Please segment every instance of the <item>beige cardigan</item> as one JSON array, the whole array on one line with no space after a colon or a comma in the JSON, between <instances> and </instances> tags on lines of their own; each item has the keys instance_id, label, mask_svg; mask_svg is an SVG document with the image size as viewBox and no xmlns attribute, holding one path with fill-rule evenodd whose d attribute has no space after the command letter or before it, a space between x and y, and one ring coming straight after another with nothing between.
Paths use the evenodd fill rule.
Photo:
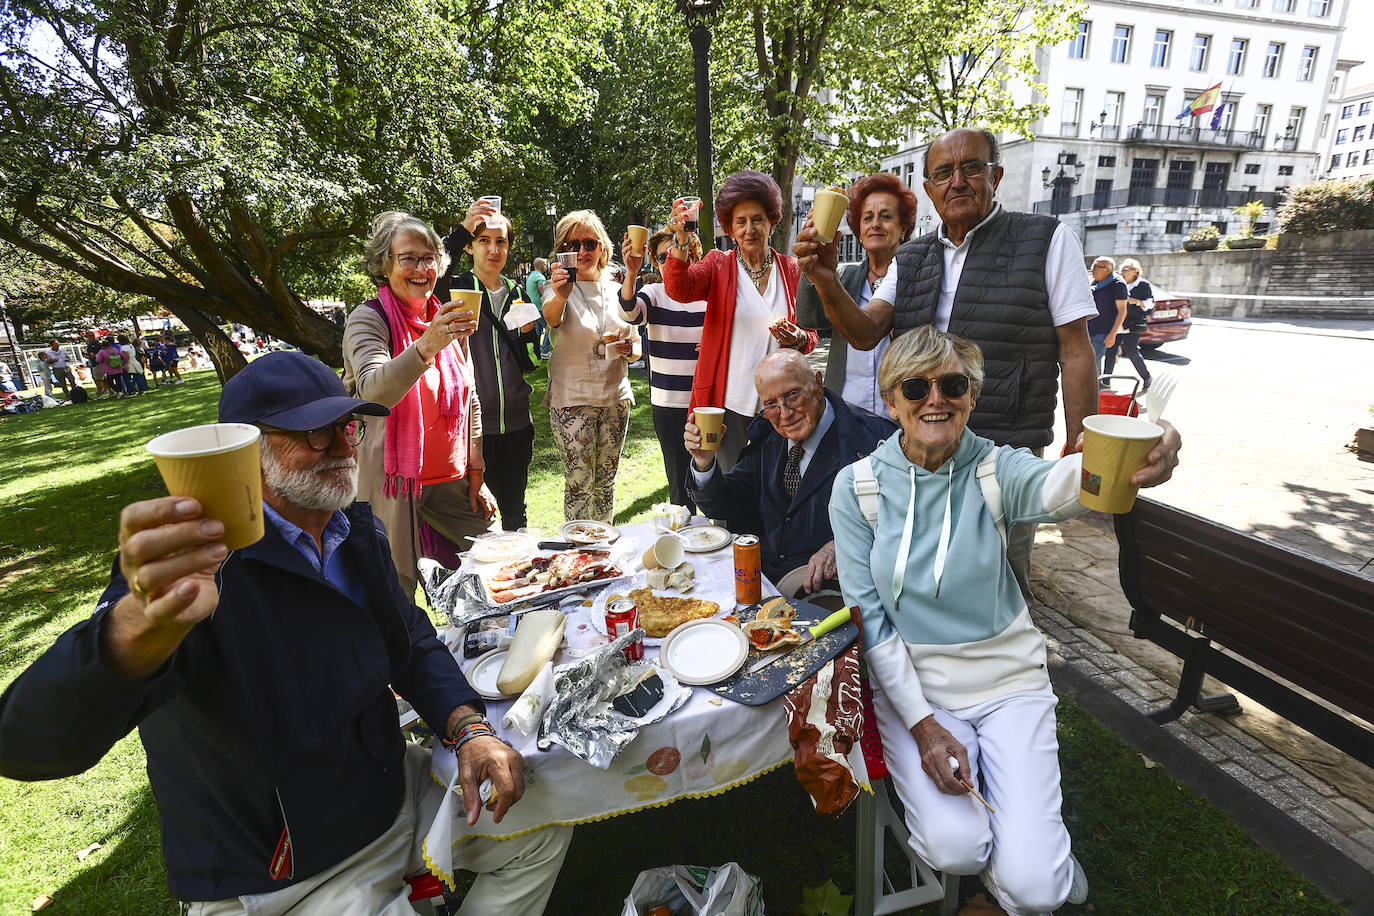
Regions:
<instances>
[{"instance_id":1,"label":"beige cardigan","mask_svg":"<svg viewBox=\"0 0 1374 916\"><path fill-rule=\"evenodd\" d=\"M351 394L393 408L434 362L422 359L414 344L392 359L389 329L385 318L370 306L360 305L348 316L343 337L344 382ZM366 435L359 449L359 484L358 499L370 502L373 513L386 526L393 560L404 585L417 579L416 561L419 556L419 513L410 497L389 498L383 495L385 428L386 418L368 417ZM481 445L481 408L471 367L462 348L457 346L457 353L470 387L469 417L471 446L469 456L469 467L484 469Z\"/></svg>"}]
</instances>

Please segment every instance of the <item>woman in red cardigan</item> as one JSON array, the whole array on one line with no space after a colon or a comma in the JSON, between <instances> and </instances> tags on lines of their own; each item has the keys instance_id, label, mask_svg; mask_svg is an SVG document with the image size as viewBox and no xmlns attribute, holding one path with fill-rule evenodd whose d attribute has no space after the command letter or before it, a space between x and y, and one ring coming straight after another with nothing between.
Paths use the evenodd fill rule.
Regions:
<instances>
[{"instance_id":1,"label":"woman in red cardigan","mask_svg":"<svg viewBox=\"0 0 1374 916\"><path fill-rule=\"evenodd\" d=\"M800 272L795 258L778 253L767 243L782 214L782 194L773 178L756 170L743 170L725 179L715 200L714 217L735 242L734 251L711 250L700 262L688 264L689 235L683 223L698 216L687 203L676 201L667 227L675 234L669 256L663 268L664 287L669 296L678 301L707 300L698 364L692 386L691 407L712 406L725 408L725 430L717 459L723 471L730 471L747 441L747 428L760 408L752 376L760 360L771 351L788 346L809 354L819 342L816 331L796 326L796 295Z\"/></svg>"}]
</instances>

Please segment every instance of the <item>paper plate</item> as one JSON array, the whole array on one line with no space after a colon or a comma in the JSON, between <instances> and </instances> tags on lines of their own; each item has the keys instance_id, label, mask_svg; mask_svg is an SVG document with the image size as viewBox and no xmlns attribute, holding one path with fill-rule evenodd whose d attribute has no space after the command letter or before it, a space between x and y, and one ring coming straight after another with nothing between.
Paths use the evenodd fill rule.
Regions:
<instances>
[{"instance_id":1,"label":"paper plate","mask_svg":"<svg viewBox=\"0 0 1374 916\"><path fill-rule=\"evenodd\" d=\"M561 526L559 530L565 539L577 545L600 543L611 543L619 538L620 532L616 527L599 521L591 520L571 520Z\"/></svg>"},{"instance_id":2,"label":"paper plate","mask_svg":"<svg viewBox=\"0 0 1374 916\"><path fill-rule=\"evenodd\" d=\"M505 563L535 554L537 546L537 540L529 535L518 532L494 532L474 538L469 555L474 563Z\"/></svg>"},{"instance_id":3,"label":"paper plate","mask_svg":"<svg viewBox=\"0 0 1374 916\"><path fill-rule=\"evenodd\" d=\"M719 549L730 544L732 540L732 534L724 528L714 525L688 526L675 532L683 544L684 550L694 553L704 553Z\"/></svg>"},{"instance_id":4,"label":"paper plate","mask_svg":"<svg viewBox=\"0 0 1374 916\"><path fill-rule=\"evenodd\" d=\"M516 695L501 693L497 688L497 679L508 652L504 650L497 650L486 654L479 658L466 672L466 678L474 690L485 699L509 699Z\"/></svg>"},{"instance_id":5,"label":"paper plate","mask_svg":"<svg viewBox=\"0 0 1374 916\"><path fill-rule=\"evenodd\" d=\"M664 640L659 652L660 663L682 683L690 685L708 685L724 680L734 674L743 663L748 653L748 641L741 629L720 619L708 618L690 621L674 629Z\"/></svg>"}]
</instances>

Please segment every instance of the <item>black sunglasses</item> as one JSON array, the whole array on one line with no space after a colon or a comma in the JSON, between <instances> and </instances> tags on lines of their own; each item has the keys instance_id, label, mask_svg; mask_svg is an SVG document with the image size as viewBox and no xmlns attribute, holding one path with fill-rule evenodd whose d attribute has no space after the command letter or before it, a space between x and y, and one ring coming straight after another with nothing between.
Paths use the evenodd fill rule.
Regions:
<instances>
[{"instance_id":1,"label":"black sunglasses","mask_svg":"<svg viewBox=\"0 0 1374 916\"><path fill-rule=\"evenodd\" d=\"M669 256L667 251L662 251L653 258L659 265L665 264L668 257Z\"/></svg>"},{"instance_id":2,"label":"black sunglasses","mask_svg":"<svg viewBox=\"0 0 1374 916\"><path fill-rule=\"evenodd\" d=\"M567 252L574 252L578 251L580 247L582 251L590 253L596 251L600 245L599 240L593 239L583 239L581 240L572 239L564 241L561 250Z\"/></svg>"},{"instance_id":3,"label":"black sunglasses","mask_svg":"<svg viewBox=\"0 0 1374 916\"><path fill-rule=\"evenodd\" d=\"M971 385L971 380L968 375L960 373L949 373L936 378L918 377L907 378L901 381L898 386L904 398L912 402L922 402L930 395L933 383L938 386L940 391L947 399L958 399L967 394Z\"/></svg>"}]
</instances>

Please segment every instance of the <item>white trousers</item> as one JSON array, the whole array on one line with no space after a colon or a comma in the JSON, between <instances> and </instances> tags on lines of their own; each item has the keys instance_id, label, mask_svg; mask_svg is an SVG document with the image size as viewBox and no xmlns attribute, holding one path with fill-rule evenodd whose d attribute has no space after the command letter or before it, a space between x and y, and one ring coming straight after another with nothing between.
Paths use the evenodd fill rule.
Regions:
<instances>
[{"instance_id":1,"label":"white trousers","mask_svg":"<svg viewBox=\"0 0 1374 916\"><path fill-rule=\"evenodd\" d=\"M1070 838L1062 819L1055 709L1057 701L1051 687L1016 693L965 709L949 710L933 705L935 719L966 747L974 783L997 814L990 814L971 794L949 795L942 792L922 769L918 745L883 692L876 684L871 686L887 767L903 805L912 849L936 870L962 875L990 869L994 880L1009 898L999 901L1011 916L1053 912L1068 899L1073 877Z\"/></svg>"},{"instance_id":2,"label":"white trousers","mask_svg":"<svg viewBox=\"0 0 1374 916\"><path fill-rule=\"evenodd\" d=\"M430 751L408 742L405 762L408 797L392 827L367 846L325 871L281 890L219 901L190 903L189 916L341 916L416 916L408 900L409 888L403 878L426 871L420 847L446 790L430 776ZM570 826L553 826L507 840L475 838L461 842L454 849L454 865L479 874L458 912L462 916L537 916L545 910L573 833Z\"/></svg>"}]
</instances>

